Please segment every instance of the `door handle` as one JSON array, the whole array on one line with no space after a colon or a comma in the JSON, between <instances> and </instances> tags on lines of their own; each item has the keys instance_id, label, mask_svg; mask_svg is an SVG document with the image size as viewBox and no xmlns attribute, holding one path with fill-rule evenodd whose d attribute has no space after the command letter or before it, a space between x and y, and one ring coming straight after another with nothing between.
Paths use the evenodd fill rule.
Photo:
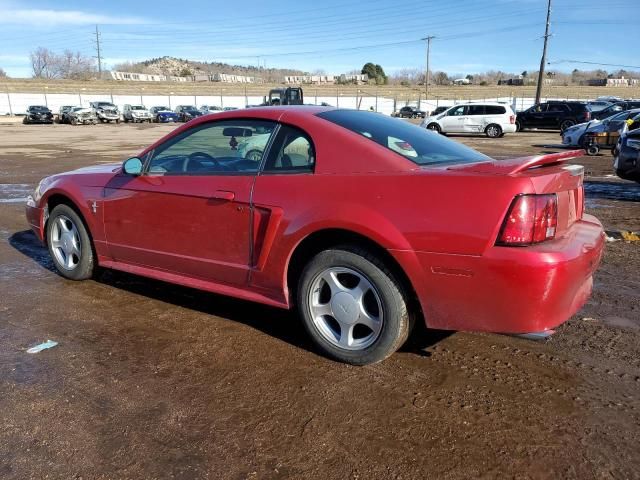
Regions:
<instances>
[{"instance_id":1,"label":"door handle","mask_svg":"<svg viewBox=\"0 0 640 480\"><path fill-rule=\"evenodd\" d=\"M219 190L217 190L213 193L212 198L227 201L233 201L235 198L235 193L231 191Z\"/></svg>"}]
</instances>

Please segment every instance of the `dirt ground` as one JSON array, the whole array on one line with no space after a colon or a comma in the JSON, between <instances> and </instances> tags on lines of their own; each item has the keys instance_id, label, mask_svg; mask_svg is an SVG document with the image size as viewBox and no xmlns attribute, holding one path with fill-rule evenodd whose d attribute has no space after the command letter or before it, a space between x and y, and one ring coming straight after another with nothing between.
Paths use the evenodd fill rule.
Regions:
<instances>
[{"instance_id":1,"label":"dirt ground","mask_svg":"<svg viewBox=\"0 0 640 480\"><path fill-rule=\"evenodd\" d=\"M604 261L596 276L594 293L587 305L546 343L493 334L417 331L409 345L380 365L358 368L329 361L315 353L294 314L121 273L104 272L94 280L77 283L64 280L54 272L46 251L28 230L23 211L24 199L43 176L90 164L123 160L174 127L153 125L46 126L0 125L0 479L152 479L156 478L293 479L455 479L459 478L624 479L640 477L640 242L608 242ZM587 209L608 227L640 231L640 185L612 178L612 156L608 154L576 160L586 166ZM456 137L463 142L500 159L557 150L558 132L529 132L496 139ZM60 344L33 356L25 350L50 338Z\"/></svg>"}]
</instances>

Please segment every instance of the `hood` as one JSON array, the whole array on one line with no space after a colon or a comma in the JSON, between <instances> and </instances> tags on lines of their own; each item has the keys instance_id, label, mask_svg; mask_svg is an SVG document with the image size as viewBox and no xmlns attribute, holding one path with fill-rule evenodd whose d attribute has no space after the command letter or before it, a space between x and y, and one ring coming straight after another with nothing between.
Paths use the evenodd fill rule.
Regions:
<instances>
[{"instance_id":1,"label":"hood","mask_svg":"<svg viewBox=\"0 0 640 480\"><path fill-rule=\"evenodd\" d=\"M161 110L156 112L157 114L168 115L177 115L176 113L170 110Z\"/></svg>"},{"instance_id":2,"label":"hood","mask_svg":"<svg viewBox=\"0 0 640 480\"><path fill-rule=\"evenodd\" d=\"M93 113L93 110L89 108L84 108L79 110L68 112L71 114L82 114Z\"/></svg>"},{"instance_id":3,"label":"hood","mask_svg":"<svg viewBox=\"0 0 640 480\"><path fill-rule=\"evenodd\" d=\"M110 163L108 164L97 165L84 167L74 170L65 173L65 175L86 174L115 173L122 168L122 163Z\"/></svg>"}]
</instances>

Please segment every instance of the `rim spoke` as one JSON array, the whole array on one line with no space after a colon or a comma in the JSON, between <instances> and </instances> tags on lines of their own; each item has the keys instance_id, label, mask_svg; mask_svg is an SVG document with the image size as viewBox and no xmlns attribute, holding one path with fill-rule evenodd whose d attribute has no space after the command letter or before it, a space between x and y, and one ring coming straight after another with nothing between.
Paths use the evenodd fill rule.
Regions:
<instances>
[{"instance_id":1,"label":"rim spoke","mask_svg":"<svg viewBox=\"0 0 640 480\"><path fill-rule=\"evenodd\" d=\"M312 306L312 310L314 314L316 317L321 316L327 315L332 316L333 314L332 308L330 303L327 303L323 304L313 304Z\"/></svg>"},{"instance_id":2,"label":"rim spoke","mask_svg":"<svg viewBox=\"0 0 640 480\"><path fill-rule=\"evenodd\" d=\"M62 217L58 217L58 224L61 230L61 232L68 232L71 230L70 229L67 224L66 219L65 219Z\"/></svg>"},{"instance_id":3,"label":"rim spoke","mask_svg":"<svg viewBox=\"0 0 640 480\"><path fill-rule=\"evenodd\" d=\"M338 272L331 270L326 272L322 275L322 279L326 282L329 287L331 291L332 296L339 292L347 290L340 282L338 278Z\"/></svg>"},{"instance_id":4,"label":"rim spoke","mask_svg":"<svg viewBox=\"0 0 640 480\"><path fill-rule=\"evenodd\" d=\"M374 316L367 312L363 304L361 304L360 308L360 312L357 323L362 324L366 326L372 330L376 334L380 332L381 328L381 324L379 316Z\"/></svg>"},{"instance_id":5,"label":"rim spoke","mask_svg":"<svg viewBox=\"0 0 640 480\"><path fill-rule=\"evenodd\" d=\"M350 347L353 342L353 325L345 324L340 322L340 337L338 341L339 344L344 347Z\"/></svg>"},{"instance_id":6,"label":"rim spoke","mask_svg":"<svg viewBox=\"0 0 640 480\"><path fill-rule=\"evenodd\" d=\"M67 254L66 256L66 260L65 265L66 263L67 268L72 269L75 265L74 259L72 254Z\"/></svg>"},{"instance_id":7,"label":"rim spoke","mask_svg":"<svg viewBox=\"0 0 640 480\"><path fill-rule=\"evenodd\" d=\"M62 245L59 239L52 239L51 244L53 248L62 248Z\"/></svg>"}]
</instances>

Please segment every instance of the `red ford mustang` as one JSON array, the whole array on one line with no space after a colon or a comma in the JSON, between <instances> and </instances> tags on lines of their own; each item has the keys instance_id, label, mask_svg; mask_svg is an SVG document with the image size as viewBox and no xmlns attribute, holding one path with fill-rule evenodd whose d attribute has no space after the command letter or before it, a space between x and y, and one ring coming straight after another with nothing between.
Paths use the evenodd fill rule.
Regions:
<instances>
[{"instance_id":1,"label":"red ford mustang","mask_svg":"<svg viewBox=\"0 0 640 480\"><path fill-rule=\"evenodd\" d=\"M306 328L317 346L330 357L356 365L384 360L404 343L416 318L431 328L519 333L547 332L573 315L588 298L603 249L604 234L598 219L584 213L583 168L563 163L581 152L496 161L446 138L403 121L368 112L314 107L275 107L234 111L201 117L182 126L121 165L91 167L44 178L27 204L27 218L33 230L46 245L62 277L78 280L90 278L96 266L107 267L284 308L296 305Z\"/></svg>"}]
</instances>

